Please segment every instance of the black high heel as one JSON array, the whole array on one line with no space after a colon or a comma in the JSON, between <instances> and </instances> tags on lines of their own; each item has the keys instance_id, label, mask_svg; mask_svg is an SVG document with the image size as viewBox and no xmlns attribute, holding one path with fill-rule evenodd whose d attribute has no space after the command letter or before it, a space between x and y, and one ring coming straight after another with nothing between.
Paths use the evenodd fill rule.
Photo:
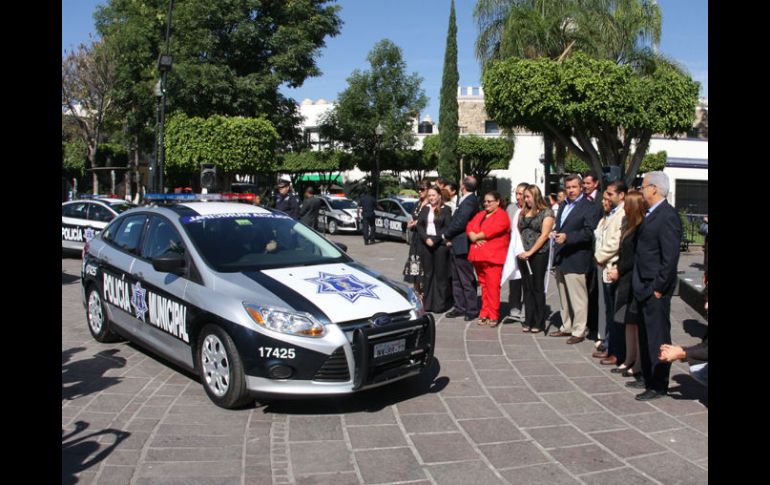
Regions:
<instances>
[{"instance_id":1,"label":"black high heel","mask_svg":"<svg viewBox=\"0 0 770 485\"><path fill-rule=\"evenodd\" d=\"M625 372L633 367L634 363L631 364L621 368L619 365L618 367L611 369L612 374L613 373L621 373Z\"/></svg>"},{"instance_id":2,"label":"black high heel","mask_svg":"<svg viewBox=\"0 0 770 485\"><path fill-rule=\"evenodd\" d=\"M629 368L624 371L623 371L621 375L624 377L637 377L637 373L634 373L632 369L630 368Z\"/></svg>"}]
</instances>

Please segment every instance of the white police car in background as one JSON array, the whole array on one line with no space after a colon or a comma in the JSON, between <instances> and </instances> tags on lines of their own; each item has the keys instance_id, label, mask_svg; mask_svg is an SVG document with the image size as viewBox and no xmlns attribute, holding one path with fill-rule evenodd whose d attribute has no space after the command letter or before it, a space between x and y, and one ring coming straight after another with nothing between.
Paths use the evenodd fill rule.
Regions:
<instances>
[{"instance_id":1,"label":"white police car in background","mask_svg":"<svg viewBox=\"0 0 770 485\"><path fill-rule=\"evenodd\" d=\"M375 235L380 237L384 236L395 237L409 243L412 232L407 230L407 224L413 219L411 214L419 200L415 198L390 198L380 199L377 203L380 209L375 210Z\"/></svg>"},{"instance_id":2,"label":"white police car in background","mask_svg":"<svg viewBox=\"0 0 770 485\"><path fill-rule=\"evenodd\" d=\"M121 199L109 198L102 196L83 197L79 199L62 203L62 250L82 251L84 244L101 231L114 218L122 212L136 206L131 203Z\"/></svg>"},{"instance_id":3,"label":"white police car in background","mask_svg":"<svg viewBox=\"0 0 770 485\"><path fill-rule=\"evenodd\" d=\"M345 197L335 196L320 196L323 204L319 211L318 222L319 230L324 230L331 234L335 234L341 231L350 232L354 232L359 230L359 221L357 213L358 208L358 204L354 201Z\"/></svg>"},{"instance_id":4,"label":"white police car in background","mask_svg":"<svg viewBox=\"0 0 770 485\"><path fill-rule=\"evenodd\" d=\"M116 341L121 335L200 375L203 386L214 404L230 409L247 403L255 395L312 395L347 394L418 374L432 361L436 329L432 315L426 314L412 290L359 264L318 233L279 212L245 204L221 202L184 202L187 196L160 196L180 203L142 207L126 211L86 245L82 265L82 294L91 335L100 342Z\"/></svg>"}]
</instances>

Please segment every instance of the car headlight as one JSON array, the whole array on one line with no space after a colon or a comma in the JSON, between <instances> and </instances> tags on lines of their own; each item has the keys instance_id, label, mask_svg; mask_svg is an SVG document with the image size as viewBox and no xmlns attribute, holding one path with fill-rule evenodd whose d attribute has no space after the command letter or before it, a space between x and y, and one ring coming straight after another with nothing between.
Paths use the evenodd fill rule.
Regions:
<instances>
[{"instance_id":1,"label":"car headlight","mask_svg":"<svg viewBox=\"0 0 770 485\"><path fill-rule=\"evenodd\" d=\"M340 217L343 222L352 222L354 221L353 217L352 217L348 215L344 215Z\"/></svg>"},{"instance_id":2,"label":"car headlight","mask_svg":"<svg viewBox=\"0 0 770 485\"><path fill-rule=\"evenodd\" d=\"M321 337L325 335L326 328L308 313L302 312L295 312L284 309L254 305L243 302L245 309L252 319L259 325L270 330L282 333L307 337Z\"/></svg>"},{"instance_id":3,"label":"car headlight","mask_svg":"<svg viewBox=\"0 0 770 485\"><path fill-rule=\"evenodd\" d=\"M407 288L408 299L412 306L413 315L413 319L419 318L426 314L422 302L415 292L411 288Z\"/></svg>"}]
</instances>

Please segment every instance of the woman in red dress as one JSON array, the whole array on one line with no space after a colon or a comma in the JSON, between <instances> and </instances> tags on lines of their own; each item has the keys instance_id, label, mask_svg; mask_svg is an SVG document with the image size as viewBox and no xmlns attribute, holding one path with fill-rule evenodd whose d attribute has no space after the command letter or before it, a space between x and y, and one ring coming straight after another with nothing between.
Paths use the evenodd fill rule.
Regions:
<instances>
[{"instance_id":1,"label":"woman in red dress","mask_svg":"<svg viewBox=\"0 0 770 485\"><path fill-rule=\"evenodd\" d=\"M484 195L483 199L484 211L479 212L466 226L466 232L471 243L467 260L472 262L476 271L481 289L482 305L477 325L496 327L499 323L500 287L503 266L507 255L510 238L510 221L506 211L500 208L501 198L497 191L492 191Z\"/></svg>"}]
</instances>

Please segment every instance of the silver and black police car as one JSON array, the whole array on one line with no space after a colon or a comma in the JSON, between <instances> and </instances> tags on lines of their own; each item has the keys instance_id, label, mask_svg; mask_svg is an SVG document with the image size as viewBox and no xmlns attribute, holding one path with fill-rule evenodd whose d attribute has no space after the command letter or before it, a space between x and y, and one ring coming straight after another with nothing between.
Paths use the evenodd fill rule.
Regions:
<instances>
[{"instance_id":1,"label":"silver and black police car","mask_svg":"<svg viewBox=\"0 0 770 485\"><path fill-rule=\"evenodd\" d=\"M412 232L407 230L407 224L413 219L411 214L419 200L415 198L384 198L377 201L379 209L375 210L375 235L380 237L385 236L399 238L409 244Z\"/></svg>"},{"instance_id":2,"label":"silver and black police car","mask_svg":"<svg viewBox=\"0 0 770 485\"><path fill-rule=\"evenodd\" d=\"M97 196L87 197L83 196L80 200L75 200L62 203L62 250L67 251L71 250L82 251L84 244L106 227L108 223L120 213L136 206L126 200Z\"/></svg>"},{"instance_id":3,"label":"silver and black police car","mask_svg":"<svg viewBox=\"0 0 770 485\"><path fill-rule=\"evenodd\" d=\"M110 342L125 337L200 375L205 390L213 402L224 408L238 408L258 396L347 394L419 374L432 360L436 329L432 315L425 313L413 291L352 260L345 252L313 230L279 212L245 204L225 202L186 202L187 196L157 195L170 201L125 211L87 244L82 263L82 296L91 335L100 342Z\"/></svg>"},{"instance_id":4,"label":"silver and black police car","mask_svg":"<svg viewBox=\"0 0 770 485\"><path fill-rule=\"evenodd\" d=\"M323 205L319 211L318 222L318 228L324 230L331 234L335 234L341 231L348 232L354 232L359 231L359 227L360 221L357 216L358 204L354 201L345 197L333 196L320 196Z\"/></svg>"}]
</instances>

